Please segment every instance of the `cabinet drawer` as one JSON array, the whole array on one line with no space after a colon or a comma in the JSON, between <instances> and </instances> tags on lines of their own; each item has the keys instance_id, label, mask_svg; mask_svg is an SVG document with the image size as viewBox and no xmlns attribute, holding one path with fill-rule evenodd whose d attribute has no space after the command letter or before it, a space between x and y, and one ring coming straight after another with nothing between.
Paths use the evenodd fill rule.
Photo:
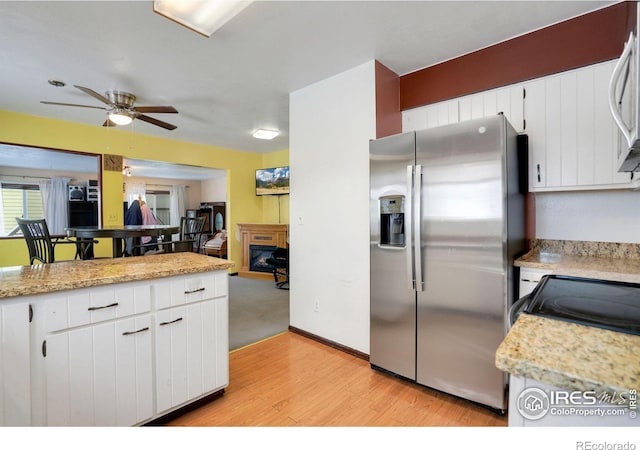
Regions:
<instances>
[{"instance_id":1,"label":"cabinet drawer","mask_svg":"<svg viewBox=\"0 0 640 450\"><path fill-rule=\"evenodd\" d=\"M133 315L150 311L151 290L148 284L138 283L132 283L116 286L103 286L78 290L55 295L46 300L46 330L51 332Z\"/></svg>"},{"instance_id":2,"label":"cabinet drawer","mask_svg":"<svg viewBox=\"0 0 640 450\"><path fill-rule=\"evenodd\" d=\"M154 299L156 309L160 309L225 296L228 294L228 285L227 274L223 271L207 273L174 277L165 280L157 281L152 284L152 295Z\"/></svg>"},{"instance_id":3,"label":"cabinet drawer","mask_svg":"<svg viewBox=\"0 0 640 450\"><path fill-rule=\"evenodd\" d=\"M543 269L521 268L520 272L519 289L519 297L522 297L530 293L537 285L543 276L552 273L552 270Z\"/></svg>"}]
</instances>

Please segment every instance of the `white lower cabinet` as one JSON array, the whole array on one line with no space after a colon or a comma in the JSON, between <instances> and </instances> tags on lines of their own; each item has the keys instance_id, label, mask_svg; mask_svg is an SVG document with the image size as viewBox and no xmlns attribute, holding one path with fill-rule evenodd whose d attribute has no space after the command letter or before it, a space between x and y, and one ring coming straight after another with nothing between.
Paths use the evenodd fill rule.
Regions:
<instances>
[{"instance_id":1,"label":"white lower cabinet","mask_svg":"<svg viewBox=\"0 0 640 450\"><path fill-rule=\"evenodd\" d=\"M47 382L46 388L47 426L115 426L132 425L146 421L153 416L153 387L151 314L144 315L61 332L47 336L43 349Z\"/></svg>"},{"instance_id":2,"label":"white lower cabinet","mask_svg":"<svg viewBox=\"0 0 640 450\"><path fill-rule=\"evenodd\" d=\"M30 355L30 306L28 300L13 301L9 300L2 303L0 307L0 426L25 426L31 424L31 378Z\"/></svg>"},{"instance_id":3,"label":"white lower cabinet","mask_svg":"<svg viewBox=\"0 0 640 450\"><path fill-rule=\"evenodd\" d=\"M519 299L533 291L543 276L552 273L552 270L548 269L528 268L520 267L519 292Z\"/></svg>"},{"instance_id":4,"label":"white lower cabinet","mask_svg":"<svg viewBox=\"0 0 640 450\"><path fill-rule=\"evenodd\" d=\"M228 336L226 324L228 315L226 302L221 300L208 300L156 312L156 390L157 412L162 413L227 385L228 381Z\"/></svg>"},{"instance_id":5,"label":"white lower cabinet","mask_svg":"<svg viewBox=\"0 0 640 450\"><path fill-rule=\"evenodd\" d=\"M219 391L228 385L228 278L224 270L141 281L89 288L23 298L19 301L4 300L0 312L2 324L0 350L0 425L71 426L128 426L146 423L193 401ZM29 323L30 305L33 305L34 321Z\"/></svg>"}]
</instances>

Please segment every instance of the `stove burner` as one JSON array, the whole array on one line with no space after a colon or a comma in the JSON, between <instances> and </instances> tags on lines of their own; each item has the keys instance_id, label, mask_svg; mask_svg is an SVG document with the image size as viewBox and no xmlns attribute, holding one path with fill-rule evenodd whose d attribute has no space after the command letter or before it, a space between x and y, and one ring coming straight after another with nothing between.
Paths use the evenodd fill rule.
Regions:
<instances>
[{"instance_id":1,"label":"stove burner","mask_svg":"<svg viewBox=\"0 0 640 450\"><path fill-rule=\"evenodd\" d=\"M545 277L531 295L530 300L523 312L627 333L640 335L640 284L617 282L584 278L551 275Z\"/></svg>"}]
</instances>

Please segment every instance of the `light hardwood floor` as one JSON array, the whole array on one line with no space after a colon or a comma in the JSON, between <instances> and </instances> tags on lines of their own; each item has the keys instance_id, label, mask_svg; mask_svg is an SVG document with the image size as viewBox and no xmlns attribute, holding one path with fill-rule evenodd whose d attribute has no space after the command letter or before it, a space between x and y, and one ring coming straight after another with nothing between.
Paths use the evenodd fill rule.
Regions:
<instances>
[{"instance_id":1,"label":"light hardwood floor","mask_svg":"<svg viewBox=\"0 0 640 450\"><path fill-rule=\"evenodd\" d=\"M506 426L507 419L487 409L463 400L389 376L371 369L367 361L295 333L287 332L237 350L230 353L230 383L223 396L168 423L173 426L376 426Z\"/></svg>"}]
</instances>

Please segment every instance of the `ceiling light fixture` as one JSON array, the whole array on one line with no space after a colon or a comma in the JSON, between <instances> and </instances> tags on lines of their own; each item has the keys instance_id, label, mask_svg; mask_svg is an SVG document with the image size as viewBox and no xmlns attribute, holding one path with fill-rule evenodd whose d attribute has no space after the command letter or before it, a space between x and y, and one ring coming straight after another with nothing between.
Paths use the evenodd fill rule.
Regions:
<instances>
[{"instance_id":1,"label":"ceiling light fixture","mask_svg":"<svg viewBox=\"0 0 640 450\"><path fill-rule=\"evenodd\" d=\"M108 113L108 117L110 121L111 121L117 125L127 125L131 123L133 119L132 114L125 110L121 108L117 108Z\"/></svg>"},{"instance_id":2,"label":"ceiling light fixture","mask_svg":"<svg viewBox=\"0 0 640 450\"><path fill-rule=\"evenodd\" d=\"M255 138L261 139L270 140L278 136L279 132L278 130L277 130L258 129L254 131L253 136Z\"/></svg>"},{"instance_id":3,"label":"ceiling light fixture","mask_svg":"<svg viewBox=\"0 0 640 450\"><path fill-rule=\"evenodd\" d=\"M254 1L252 0L219 0L215 1L207 0L191 0L187 1L181 0L154 0L153 11L193 30L207 37L211 36L212 34Z\"/></svg>"}]
</instances>

